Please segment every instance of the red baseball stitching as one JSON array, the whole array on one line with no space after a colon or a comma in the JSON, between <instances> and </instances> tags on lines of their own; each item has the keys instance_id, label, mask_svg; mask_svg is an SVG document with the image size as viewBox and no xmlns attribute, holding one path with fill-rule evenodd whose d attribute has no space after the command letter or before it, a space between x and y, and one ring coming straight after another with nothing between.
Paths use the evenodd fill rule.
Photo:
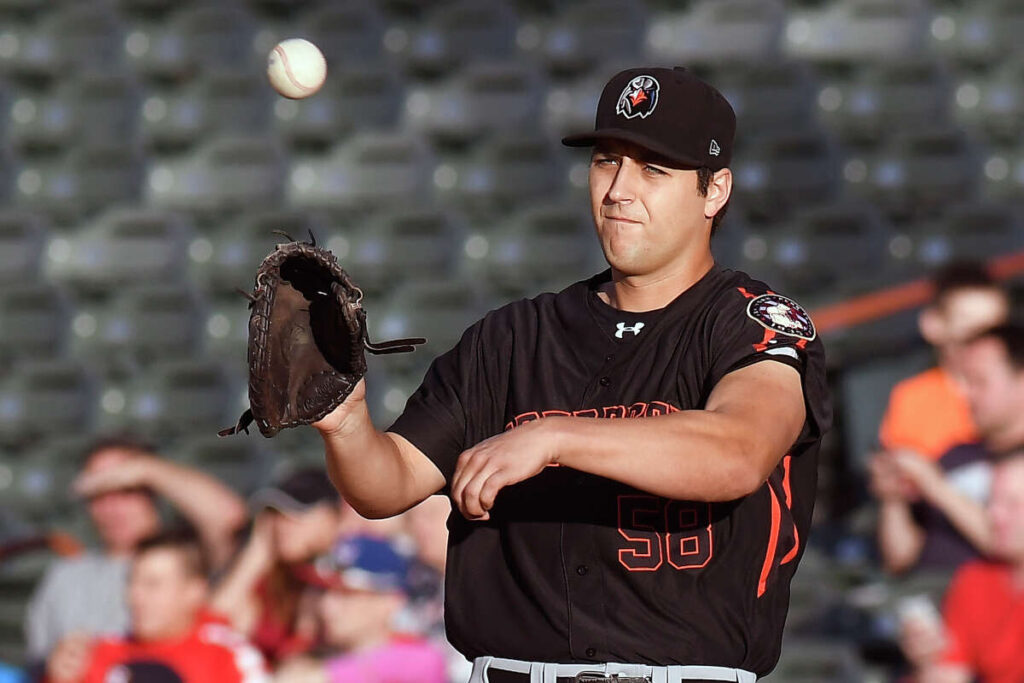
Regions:
<instances>
[{"instance_id":1,"label":"red baseball stitching","mask_svg":"<svg viewBox=\"0 0 1024 683\"><path fill-rule=\"evenodd\" d=\"M286 76L292 84L304 91L314 91L317 87L304 85L295 76L291 68L284 49L279 45L273 50L280 56L285 72Z\"/></svg>"}]
</instances>

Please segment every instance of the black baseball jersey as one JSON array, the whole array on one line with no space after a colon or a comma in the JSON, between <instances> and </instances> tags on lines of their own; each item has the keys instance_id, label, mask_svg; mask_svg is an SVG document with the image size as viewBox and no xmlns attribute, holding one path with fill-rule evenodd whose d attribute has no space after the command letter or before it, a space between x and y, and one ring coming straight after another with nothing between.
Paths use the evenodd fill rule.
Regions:
<instances>
[{"instance_id":1,"label":"black baseball jersey","mask_svg":"<svg viewBox=\"0 0 1024 683\"><path fill-rule=\"evenodd\" d=\"M820 438L831 422L822 346L804 309L749 276L717 266L663 309L644 313L624 313L602 302L595 290L610 278L609 271L555 293L508 304L469 328L454 349L436 359L391 430L404 436L431 458L450 482L460 452L486 438L529 421L555 415L626 420L702 408L716 383L729 372L766 359L789 364L801 372L808 417L799 439L759 491L729 503L709 503L665 499L604 478L563 467L552 467L499 493L488 521L466 521L456 510L449 519L446 614L448 639L467 657L492 656L551 662L623 662L738 667L763 675L777 663L789 596L789 585L808 535L816 484L816 461Z\"/></svg>"}]
</instances>

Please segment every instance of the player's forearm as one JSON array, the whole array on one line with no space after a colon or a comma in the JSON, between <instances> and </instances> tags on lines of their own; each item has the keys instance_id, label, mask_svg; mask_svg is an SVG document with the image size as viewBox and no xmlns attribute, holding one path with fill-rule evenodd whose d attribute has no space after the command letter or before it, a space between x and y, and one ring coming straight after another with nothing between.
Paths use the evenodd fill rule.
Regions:
<instances>
[{"instance_id":1,"label":"player's forearm","mask_svg":"<svg viewBox=\"0 0 1024 683\"><path fill-rule=\"evenodd\" d=\"M878 525L878 539L879 549L885 569L892 573L901 573L911 568L918 561L924 540L923 533L914 521L908 504L903 501L887 501L882 502L879 514Z\"/></svg>"},{"instance_id":2,"label":"player's forearm","mask_svg":"<svg viewBox=\"0 0 1024 683\"><path fill-rule=\"evenodd\" d=\"M403 512L438 490L444 485L443 477L438 481L427 480L411 466L394 437L375 429L364 402L360 402L341 426L335 429L319 429L325 444L326 467L329 477L345 501L364 517L371 518L389 517Z\"/></svg>"},{"instance_id":3,"label":"player's forearm","mask_svg":"<svg viewBox=\"0 0 1024 683\"><path fill-rule=\"evenodd\" d=\"M605 420L582 418L555 418L550 420L551 429L555 432L556 461L562 465L622 482L641 490L674 499L708 501L728 501L742 497L759 488L784 454L783 449L771 453L732 417L709 411L693 410L663 416L635 419Z\"/></svg>"}]
</instances>

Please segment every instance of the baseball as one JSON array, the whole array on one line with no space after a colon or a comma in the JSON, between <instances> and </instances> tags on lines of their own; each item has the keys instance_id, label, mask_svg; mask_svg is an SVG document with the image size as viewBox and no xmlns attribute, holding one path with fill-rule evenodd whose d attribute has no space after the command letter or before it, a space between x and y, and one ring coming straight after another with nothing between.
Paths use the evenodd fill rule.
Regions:
<instances>
[{"instance_id":1,"label":"baseball","mask_svg":"<svg viewBox=\"0 0 1024 683\"><path fill-rule=\"evenodd\" d=\"M325 58L316 45L304 39L295 38L284 40L277 44L270 53L268 59L268 77L272 86L280 95L293 99L299 99L307 97L317 92L325 81L327 68Z\"/></svg>"}]
</instances>

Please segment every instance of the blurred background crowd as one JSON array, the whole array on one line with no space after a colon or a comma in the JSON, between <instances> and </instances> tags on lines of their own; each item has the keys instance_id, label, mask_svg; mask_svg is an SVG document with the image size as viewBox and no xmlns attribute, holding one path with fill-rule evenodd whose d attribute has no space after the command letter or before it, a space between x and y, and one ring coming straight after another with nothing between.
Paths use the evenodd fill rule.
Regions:
<instances>
[{"instance_id":1,"label":"blurred background crowd","mask_svg":"<svg viewBox=\"0 0 1024 683\"><path fill-rule=\"evenodd\" d=\"M0 0L0 663L0 679L102 680L123 661L116 680L171 680L158 661L190 662L188 680L276 677L283 681L462 681L467 665L445 644L441 619L447 501L438 497L394 520L367 522L345 506L322 473L322 447L311 429L217 439L245 406L246 289L258 262L284 231L301 240L311 230L365 289L372 338L426 335L430 345L414 354L370 360L369 401L380 426L391 424L434 355L450 347L469 323L507 300L565 286L604 267L588 216L586 154L561 148L559 135L589 127L606 78L625 65L686 65L721 89L738 113L734 200L712 244L719 262L757 276L810 308L826 345L838 424L823 444L814 532L796 578L782 661L773 682L939 680L957 667L985 681L1024 682L1024 474L1015 455L1024 444L1024 335L1019 301L1024 261L1024 1L997 0ZM330 71L323 91L305 101L283 100L265 82L266 55L277 40L304 36L324 50Z\"/></svg>"}]
</instances>

